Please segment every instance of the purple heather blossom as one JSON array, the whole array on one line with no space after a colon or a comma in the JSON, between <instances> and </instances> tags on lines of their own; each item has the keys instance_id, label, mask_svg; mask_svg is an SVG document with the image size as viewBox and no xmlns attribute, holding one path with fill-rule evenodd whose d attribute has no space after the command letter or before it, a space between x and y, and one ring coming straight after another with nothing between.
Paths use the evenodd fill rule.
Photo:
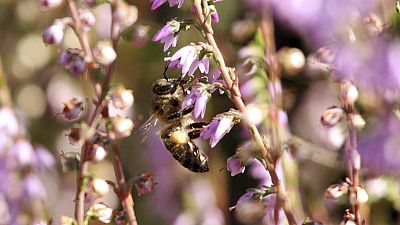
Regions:
<instances>
[{"instance_id":1,"label":"purple heather blossom","mask_svg":"<svg viewBox=\"0 0 400 225\"><path fill-rule=\"evenodd\" d=\"M156 9L166 2L168 1L166 0L150 0L150 2L152 2L151 10L155 10ZM179 9L183 4L184 2L184 0L168 0L170 8L171 7L172 7L176 5L177 5Z\"/></svg>"},{"instance_id":2,"label":"purple heather blossom","mask_svg":"<svg viewBox=\"0 0 400 225\"><path fill-rule=\"evenodd\" d=\"M31 199L40 199L44 200L46 197L46 192L44 187L38 176L34 174L29 174L24 178L22 186L24 195L27 197L29 197Z\"/></svg>"},{"instance_id":3,"label":"purple heather blossom","mask_svg":"<svg viewBox=\"0 0 400 225\"><path fill-rule=\"evenodd\" d=\"M171 46L174 47L176 46L179 35L180 23L177 21L173 20L168 22L167 23L161 30L159 30L152 39L154 42L159 41L164 44L164 52L168 50Z\"/></svg>"},{"instance_id":4,"label":"purple heather blossom","mask_svg":"<svg viewBox=\"0 0 400 225\"><path fill-rule=\"evenodd\" d=\"M197 83L193 85L192 89L188 95L185 98L182 104L182 110L192 106L194 105L194 117L196 118L200 116L202 117L200 118L204 118L207 103L211 95L207 90L206 88L207 88L205 84L198 82Z\"/></svg>"},{"instance_id":5,"label":"purple heather blossom","mask_svg":"<svg viewBox=\"0 0 400 225\"><path fill-rule=\"evenodd\" d=\"M245 167L242 161L235 155L230 157L229 157L227 161L227 170L231 172L231 176L236 176L237 174L244 173L245 169Z\"/></svg>"},{"instance_id":6,"label":"purple heather blossom","mask_svg":"<svg viewBox=\"0 0 400 225\"><path fill-rule=\"evenodd\" d=\"M31 144L27 141L23 139L20 139L11 147L8 153L7 166L12 169L21 168L28 166L32 166L34 165L36 160L35 157L35 153L33 148Z\"/></svg>"},{"instance_id":7,"label":"purple heather blossom","mask_svg":"<svg viewBox=\"0 0 400 225\"><path fill-rule=\"evenodd\" d=\"M210 144L211 148L214 148L219 141L229 132L235 123L234 120L234 116L229 116L221 114L220 114L213 118L213 119L211 123L202 131L201 136L204 139L210 139Z\"/></svg>"},{"instance_id":8,"label":"purple heather blossom","mask_svg":"<svg viewBox=\"0 0 400 225\"><path fill-rule=\"evenodd\" d=\"M201 73L206 73L207 75L209 71L209 67L210 61L208 60L210 59L205 56L201 60L199 57L200 53L204 48L204 46L191 44L182 48L175 53L170 59L170 68L182 68L182 77L184 77L188 74L189 76L193 75L195 71L198 67Z\"/></svg>"}]
</instances>

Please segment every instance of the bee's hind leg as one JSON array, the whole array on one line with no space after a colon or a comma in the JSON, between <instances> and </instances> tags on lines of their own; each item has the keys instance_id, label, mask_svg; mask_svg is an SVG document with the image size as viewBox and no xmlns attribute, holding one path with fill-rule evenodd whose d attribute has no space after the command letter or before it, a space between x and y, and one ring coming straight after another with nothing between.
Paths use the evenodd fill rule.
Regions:
<instances>
[{"instance_id":1,"label":"bee's hind leg","mask_svg":"<svg viewBox=\"0 0 400 225\"><path fill-rule=\"evenodd\" d=\"M177 112L170 115L169 115L167 119L169 120L173 120L181 117L184 115L186 115L192 112L194 108L195 107L190 107L188 108L187 108L182 111Z\"/></svg>"},{"instance_id":2,"label":"bee's hind leg","mask_svg":"<svg viewBox=\"0 0 400 225\"><path fill-rule=\"evenodd\" d=\"M191 140L200 137L200 135L204 127L208 125L208 123L203 121L198 121L200 122L195 122L188 125L188 128L192 129L189 133L188 131L188 136L189 136Z\"/></svg>"}]
</instances>

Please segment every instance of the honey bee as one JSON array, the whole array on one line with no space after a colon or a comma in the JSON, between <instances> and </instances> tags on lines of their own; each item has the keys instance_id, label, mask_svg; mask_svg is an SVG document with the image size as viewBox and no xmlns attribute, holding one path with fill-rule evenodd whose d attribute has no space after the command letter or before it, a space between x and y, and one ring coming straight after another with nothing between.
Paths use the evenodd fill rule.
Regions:
<instances>
[{"instance_id":1,"label":"honey bee","mask_svg":"<svg viewBox=\"0 0 400 225\"><path fill-rule=\"evenodd\" d=\"M158 119L167 124L161 131L161 138L166 148L181 165L193 172L200 173L209 171L208 162L208 158L196 145L192 140L199 137L202 129L207 124L204 122L193 122L192 115L193 108L181 110L182 103L185 96L182 80L174 78L169 79L164 76L165 78L157 80L152 86L153 98L151 102L153 113Z\"/></svg>"}]
</instances>

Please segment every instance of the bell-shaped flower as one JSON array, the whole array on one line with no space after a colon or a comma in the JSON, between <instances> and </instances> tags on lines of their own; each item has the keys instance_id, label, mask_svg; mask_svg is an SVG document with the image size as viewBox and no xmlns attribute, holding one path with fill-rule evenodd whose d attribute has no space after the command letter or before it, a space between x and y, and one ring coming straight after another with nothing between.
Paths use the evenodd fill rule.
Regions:
<instances>
[{"instance_id":1,"label":"bell-shaped flower","mask_svg":"<svg viewBox=\"0 0 400 225\"><path fill-rule=\"evenodd\" d=\"M152 40L155 42L159 41L164 44L164 52L168 50L171 46L174 47L176 46L179 36L180 24L177 20L173 20L168 22L167 23L161 30L160 30L156 33Z\"/></svg>"},{"instance_id":2,"label":"bell-shaped flower","mask_svg":"<svg viewBox=\"0 0 400 225\"><path fill-rule=\"evenodd\" d=\"M152 2L151 10L155 10L156 9L162 5L166 2L168 1L166 0L150 0L150 2ZM178 6L179 9L183 4L184 2L184 0L168 0L169 6L172 7L176 5Z\"/></svg>"},{"instance_id":3,"label":"bell-shaped flower","mask_svg":"<svg viewBox=\"0 0 400 225\"><path fill-rule=\"evenodd\" d=\"M207 56L207 45L203 43L196 45L192 43L192 44L186 46L177 51L170 59L170 63L169 68L182 68L182 78L188 75L190 76L194 74L195 70L198 68L202 74L203 73L208 74L209 70L209 66L210 62Z\"/></svg>"},{"instance_id":4,"label":"bell-shaped flower","mask_svg":"<svg viewBox=\"0 0 400 225\"><path fill-rule=\"evenodd\" d=\"M240 122L240 116L238 112L234 110L230 110L230 111L220 114L219 114L213 118L212 122L204 129L200 135L203 139L209 139L211 148L215 147L218 142L230 131L234 124L236 124Z\"/></svg>"}]
</instances>

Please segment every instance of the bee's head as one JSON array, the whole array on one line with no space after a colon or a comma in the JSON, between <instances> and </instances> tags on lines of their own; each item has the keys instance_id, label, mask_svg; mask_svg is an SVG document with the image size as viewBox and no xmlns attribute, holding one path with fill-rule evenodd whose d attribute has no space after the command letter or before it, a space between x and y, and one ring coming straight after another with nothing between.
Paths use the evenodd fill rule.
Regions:
<instances>
[{"instance_id":1,"label":"bee's head","mask_svg":"<svg viewBox=\"0 0 400 225\"><path fill-rule=\"evenodd\" d=\"M178 86L179 83L177 79L167 79L169 80L163 79L159 79L153 84L152 89L153 93L157 94L158 95L162 95L173 94L176 90Z\"/></svg>"}]
</instances>

